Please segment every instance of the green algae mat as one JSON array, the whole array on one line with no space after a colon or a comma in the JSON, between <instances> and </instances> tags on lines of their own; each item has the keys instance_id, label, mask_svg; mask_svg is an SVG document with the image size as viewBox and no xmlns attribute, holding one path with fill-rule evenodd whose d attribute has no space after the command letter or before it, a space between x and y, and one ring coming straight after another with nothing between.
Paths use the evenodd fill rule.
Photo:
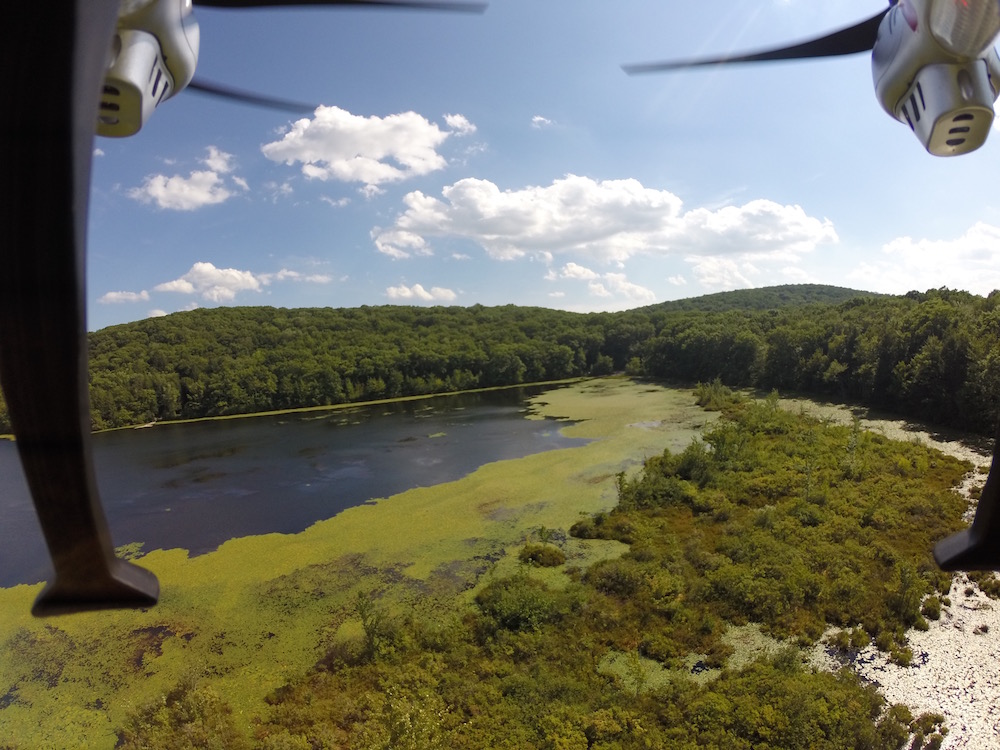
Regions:
<instances>
[{"instance_id":1,"label":"green algae mat","mask_svg":"<svg viewBox=\"0 0 1000 750\"><path fill-rule=\"evenodd\" d=\"M35 620L28 611L41 585L0 589L0 746L32 748L115 747L117 729L139 708L160 700L177 684L193 680L212 687L233 709L235 722L249 732L269 693L312 668L338 639L361 631L356 605L359 592L390 612L416 611L446 619L460 616L480 578L497 564L509 565L517 549L541 529L562 536L581 515L611 508L617 501L615 475L640 469L645 458L685 447L713 416L696 407L691 393L618 378L585 381L545 393L531 401L534 416L566 419L565 434L591 440L585 445L489 464L458 481L410 491L348 510L295 535L270 534L229 540L214 552L192 558L183 550L154 550L138 560L158 575L162 588L161 603L150 610L113 612ZM617 542L568 539L565 546L569 561L582 567L625 548Z\"/></svg>"}]
</instances>

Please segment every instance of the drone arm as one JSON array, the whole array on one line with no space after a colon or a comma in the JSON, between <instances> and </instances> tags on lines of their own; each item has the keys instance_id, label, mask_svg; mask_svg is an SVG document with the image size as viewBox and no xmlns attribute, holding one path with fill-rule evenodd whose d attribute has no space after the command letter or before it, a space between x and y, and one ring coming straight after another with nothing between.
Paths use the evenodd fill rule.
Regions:
<instances>
[{"instance_id":1,"label":"drone arm","mask_svg":"<svg viewBox=\"0 0 1000 750\"><path fill-rule=\"evenodd\" d=\"M48 4L19 4L20 12L34 14L27 24L4 24L0 39L0 61L9 78L0 95L3 111L14 112L30 97L38 105L30 117L7 117L0 169L0 186L6 198L0 204L0 224L4 237L2 271L0 275L0 376L25 473L56 573L37 599L32 612L39 615L127 606L148 606L156 602L159 586L150 572L115 558L96 485L91 461L85 313L85 240L93 132L108 40L113 32L119 2L112 0L63 0L55 10ZM51 33L49 55L33 55L34 38L23 29L44 26Z\"/></svg>"}]
</instances>

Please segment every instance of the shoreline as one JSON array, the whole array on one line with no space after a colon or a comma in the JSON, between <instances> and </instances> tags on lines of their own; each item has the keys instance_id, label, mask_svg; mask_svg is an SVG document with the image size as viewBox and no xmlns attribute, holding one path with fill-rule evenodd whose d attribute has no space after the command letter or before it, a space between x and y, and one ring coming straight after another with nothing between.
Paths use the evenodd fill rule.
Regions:
<instances>
[{"instance_id":1,"label":"shoreline","mask_svg":"<svg viewBox=\"0 0 1000 750\"><path fill-rule=\"evenodd\" d=\"M238 414L208 416L183 419L157 420L147 423L127 425L95 431L90 434L102 434L117 431L206 422L231 420L304 413L335 411L422 400L461 395L502 391L511 389L570 385L594 379L590 377L577 377L566 379L477 388L465 390L430 393L336 404L305 407L297 407ZM625 380L625 376L609 376L609 378L619 377Z\"/></svg>"}]
</instances>

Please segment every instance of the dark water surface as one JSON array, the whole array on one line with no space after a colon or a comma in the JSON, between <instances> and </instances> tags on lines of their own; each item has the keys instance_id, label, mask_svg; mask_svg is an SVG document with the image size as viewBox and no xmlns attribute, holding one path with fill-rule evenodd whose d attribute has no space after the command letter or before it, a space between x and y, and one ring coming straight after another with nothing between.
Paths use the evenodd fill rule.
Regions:
<instances>
[{"instance_id":1,"label":"dark water surface","mask_svg":"<svg viewBox=\"0 0 1000 750\"><path fill-rule=\"evenodd\" d=\"M527 420L526 398L543 390L524 388L329 411L172 425L162 424L150 429L124 430L96 435L94 449L99 484L115 545L143 541L145 550L181 547L195 555L210 551L229 538L271 532L294 533L352 506L417 487L433 485L463 477L485 463L586 443L562 436L555 420ZM50 575L48 558L13 443L0 440L0 586L38 582Z\"/></svg>"}]
</instances>

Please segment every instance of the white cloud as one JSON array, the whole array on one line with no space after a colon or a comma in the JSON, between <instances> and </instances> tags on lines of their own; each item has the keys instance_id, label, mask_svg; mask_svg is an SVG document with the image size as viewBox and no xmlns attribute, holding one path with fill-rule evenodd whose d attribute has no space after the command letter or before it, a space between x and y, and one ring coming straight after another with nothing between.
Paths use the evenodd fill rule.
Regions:
<instances>
[{"instance_id":1,"label":"white cloud","mask_svg":"<svg viewBox=\"0 0 1000 750\"><path fill-rule=\"evenodd\" d=\"M270 194L273 203L277 203L278 199L291 196L294 192L292 185L287 181L280 184L273 181L267 181L263 186Z\"/></svg>"},{"instance_id":2,"label":"white cloud","mask_svg":"<svg viewBox=\"0 0 1000 750\"><path fill-rule=\"evenodd\" d=\"M261 274L257 275L258 280L264 285L269 285L273 282L289 281L311 283L325 284L333 282L333 277L327 274L303 274L299 272L283 268L278 272L274 274Z\"/></svg>"},{"instance_id":3,"label":"white cloud","mask_svg":"<svg viewBox=\"0 0 1000 750\"><path fill-rule=\"evenodd\" d=\"M544 128L553 125L553 121L549 119L539 115L532 116L531 125L533 128L538 129Z\"/></svg>"},{"instance_id":4,"label":"white cloud","mask_svg":"<svg viewBox=\"0 0 1000 750\"><path fill-rule=\"evenodd\" d=\"M684 276L678 275L675 275L668 277L667 282L674 286L686 286L687 282Z\"/></svg>"},{"instance_id":5,"label":"white cloud","mask_svg":"<svg viewBox=\"0 0 1000 750\"><path fill-rule=\"evenodd\" d=\"M207 146L207 156L200 160L208 169L191 171L187 177L176 175L170 177L160 174L147 176L141 186L127 190L127 196L144 203L154 203L160 208L172 210L190 211L209 205L221 203L233 196L233 190L225 184L222 175L229 175L233 169L233 156L213 146ZM240 190L249 191L249 186L245 179L232 175L231 180ZM168 164L172 164L172 160L164 160Z\"/></svg>"},{"instance_id":6,"label":"white cloud","mask_svg":"<svg viewBox=\"0 0 1000 750\"><path fill-rule=\"evenodd\" d=\"M232 195L217 173L210 171L194 171L188 177L157 175L148 176L141 187L134 188L128 191L128 196L144 203L154 203L161 208L166 209L187 211L197 209L207 205L222 203Z\"/></svg>"},{"instance_id":7,"label":"white cloud","mask_svg":"<svg viewBox=\"0 0 1000 750\"><path fill-rule=\"evenodd\" d=\"M472 123L464 115L458 114L446 114L444 117L446 124L454 131L455 135L460 136L469 135L477 131L477 127Z\"/></svg>"},{"instance_id":8,"label":"white cloud","mask_svg":"<svg viewBox=\"0 0 1000 750\"><path fill-rule=\"evenodd\" d=\"M102 304L106 304L129 303L149 300L149 295L148 291L144 290L139 292L116 291L108 292L99 298L98 302Z\"/></svg>"},{"instance_id":9,"label":"white cloud","mask_svg":"<svg viewBox=\"0 0 1000 750\"><path fill-rule=\"evenodd\" d=\"M291 269L283 268L277 272L256 274L250 271L227 268L218 268L209 262L196 262L186 274L174 280L162 283L154 287L154 291L196 295L205 300L218 303L232 301L238 293L245 291L261 292L263 287L276 283L285 282L327 284L334 280L332 276L327 274L306 274ZM189 309L197 308L198 304L193 304Z\"/></svg>"},{"instance_id":10,"label":"white cloud","mask_svg":"<svg viewBox=\"0 0 1000 750\"><path fill-rule=\"evenodd\" d=\"M591 295L596 297L607 298L612 296L610 291L599 281L592 281L587 284Z\"/></svg>"},{"instance_id":11,"label":"white cloud","mask_svg":"<svg viewBox=\"0 0 1000 750\"><path fill-rule=\"evenodd\" d=\"M424 238L415 233L402 230L395 230L383 232L377 228L371 232L377 249L384 254L396 259L404 259L416 255L428 255L432 252Z\"/></svg>"},{"instance_id":12,"label":"white cloud","mask_svg":"<svg viewBox=\"0 0 1000 750\"><path fill-rule=\"evenodd\" d=\"M897 238L881 247L882 258L875 257L863 262L846 276L868 289L876 278L879 285L878 291L901 294L911 290L923 290L942 287L965 289L975 294L986 295L1000 287L1000 227L978 222L958 238L947 240L914 239L910 237Z\"/></svg>"},{"instance_id":13,"label":"white cloud","mask_svg":"<svg viewBox=\"0 0 1000 750\"><path fill-rule=\"evenodd\" d=\"M760 200L713 210L701 208L684 212L681 199L668 191L648 188L633 179L599 181L570 174L548 185L503 191L487 180L466 178L442 189L443 201L416 191L403 198L406 208L391 228L375 230L372 235L380 252L404 258L413 247L433 236L459 237L478 243L491 257L502 260L567 254L605 264L622 264L635 255L782 260L787 266L819 245L838 241L831 222L808 216L801 207Z\"/></svg>"},{"instance_id":14,"label":"white cloud","mask_svg":"<svg viewBox=\"0 0 1000 750\"><path fill-rule=\"evenodd\" d=\"M351 198L343 197L338 199L334 199L327 196L320 196L320 200L335 208L345 207L351 203Z\"/></svg>"},{"instance_id":15,"label":"white cloud","mask_svg":"<svg viewBox=\"0 0 1000 750\"><path fill-rule=\"evenodd\" d=\"M187 273L177 279L157 285L153 290L161 292L171 292L200 295L203 299L214 302L231 302L240 291L260 291L263 281L251 272L234 269L221 269L208 262L196 262Z\"/></svg>"},{"instance_id":16,"label":"white cloud","mask_svg":"<svg viewBox=\"0 0 1000 750\"><path fill-rule=\"evenodd\" d=\"M577 264L573 262L569 262L564 266L560 275L563 278L588 280L597 278L598 274L590 269Z\"/></svg>"},{"instance_id":17,"label":"white cloud","mask_svg":"<svg viewBox=\"0 0 1000 750\"><path fill-rule=\"evenodd\" d=\"M201 161L212 171L223 174L226 174L232 171L233 155L222 151L213 145L207 146L208 156Z\"/></svg>"},{"instance_id":18,"label":"white cloud","mask_svg":"<svg viewBox=\"0 0 1000 750\"><path fill-rule=\"evenodd\" d=\"M455 300L457 296L455 292L447 288L433 287L428 292L421 284L414 284L411 288L401 284L402 285L386 288L386 294L390 299L399 300L413 300L446 302Z\"/></svg>"},{"instance_id":19,"label":"white cloud","mask_svg":"<svg viewBox=\"0 0 1000 750\"><path fill-rule=\"evenodd\" d=\"M609 290L614 294L625 298L631 302L642 304L650 304L656 301L656 297L653 291L637 284L627 281L625 274L619 273L605 273L602 278Z\"/></svg>"},{"instance_id":20,"label":"white cloud","mask_svg":"<svg viewBox=\"0 0 1000 750\"><path fill-rule=\"evenodd\" d=\"M733 258L723 257L687 257L687 261L692 264L692 270L698 282L704 287L709 289L728 290L740 288L752 288L756 286L752 277L759 275L759 270L750 263L741 263Z\"/></svg>"},{"instance_id":21,"label":"white cloud","mask_svg":"<svg viewBox=\"0 0 1000 750\"><path fill-rule=\"evenodd\" d=\"M307 178L361 183L372 186L395 182L443 169L447 162L436 150L450 134L413 111L382 117L360 117L337 107L318 107L312 118L304 118L294 122L281 139L262 146L262 151L267 158L290 165L301 162L302 172Z\"/></svg>"},{"instance_id":22,"label":"white cloud","mask_svg":"<svg viewBox=\"0 0 1000 750\"><path fill-rule=\"evenodd\" d=\"M159 309L154 309L149 311L147 317L153 318L158 317L163 317L168 314L165 310Z\"/></svg>"},{"instance_id":23,"label":"white cloud","mask_svg":"<svg viewBox=\"0 0 1000 750\"><path fill-rule=\"evenodd\" d=\"M93 150L93 156L96 157L103 157L106 153L100 148L95 147Z\"/></svg>"}]
</instances>

